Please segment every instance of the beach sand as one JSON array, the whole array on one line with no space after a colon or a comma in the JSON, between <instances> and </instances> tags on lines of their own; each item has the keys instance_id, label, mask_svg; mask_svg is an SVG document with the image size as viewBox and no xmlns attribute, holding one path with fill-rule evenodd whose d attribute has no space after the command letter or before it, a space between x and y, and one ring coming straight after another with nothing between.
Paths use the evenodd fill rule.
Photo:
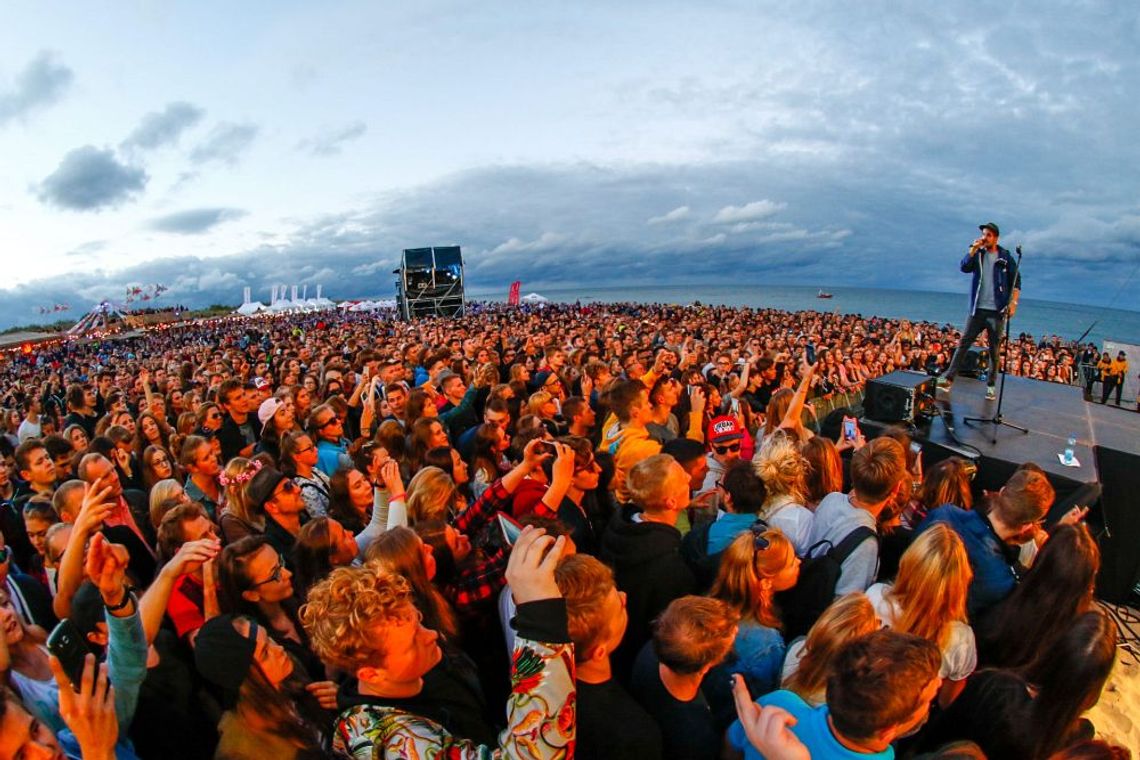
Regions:
<instances>
[{"instance_id":1,"label":"beach sand","mask_svg":"<svg viewBox=\"0 0 1140 760\"><path fill-rule=\"evenodd\" d=\"M1117 662L1097 704L1085 715L1096 727L1097 737L1135 751L1140 747L1140 659L1121 647L1118 651Z\"/></svg>"}]
</instances>

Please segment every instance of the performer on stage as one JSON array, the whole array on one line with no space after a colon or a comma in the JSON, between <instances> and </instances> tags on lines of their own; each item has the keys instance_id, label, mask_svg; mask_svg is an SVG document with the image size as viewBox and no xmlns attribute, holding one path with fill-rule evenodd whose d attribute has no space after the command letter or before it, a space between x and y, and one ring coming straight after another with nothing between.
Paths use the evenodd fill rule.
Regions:
<instances>
[{"instance_id":1,"label":"performer on stage","mask_svg":"<svg viewBox=\"0 0 1140 760\"><path fill-rule=\"evenodd\" d=\"M938 380L938 389L948 391L967 353L980 333L985 329L989 345L990 369L987 375L987 399L996 399L995 384L999 370L1000 344L1007 319L1015 313L1019 297L1020 277L1016 263L1009 251L998 244L1000 232L996 223L988 222L979 226L982 235L973 241L966 256L961 261L960 268L963 273L972 273L970 313L964 333L947 369Z\"/></svg>"}]
</instances>

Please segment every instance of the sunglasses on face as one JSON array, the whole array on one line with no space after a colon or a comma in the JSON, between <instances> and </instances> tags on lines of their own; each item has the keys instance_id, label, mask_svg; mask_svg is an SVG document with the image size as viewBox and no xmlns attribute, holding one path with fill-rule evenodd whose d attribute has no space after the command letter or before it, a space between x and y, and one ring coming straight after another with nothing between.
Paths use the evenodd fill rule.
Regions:
<instances>
[{"instance_id":1,"label":"sunglasses on face","mask_svg":"<svg viewBox=\"0 0 1140 760\"><path fill-rule=\"evenodd\" d=\"M327 428L333 424L339 422L339 418L334 416L334 417L329 419L317 426L321 429Z\"/></svg>"},{"instance_id":2,"label":"sunglasses on face","mask_svg":"<svg viewBox=\"0 0 1140 760\"><path fill-rule=\"evenodd\" d=\"M724 445L713 445L713 451L721 455L740 451L742 445L738 442Z\"/></svg>"}]
</instances>

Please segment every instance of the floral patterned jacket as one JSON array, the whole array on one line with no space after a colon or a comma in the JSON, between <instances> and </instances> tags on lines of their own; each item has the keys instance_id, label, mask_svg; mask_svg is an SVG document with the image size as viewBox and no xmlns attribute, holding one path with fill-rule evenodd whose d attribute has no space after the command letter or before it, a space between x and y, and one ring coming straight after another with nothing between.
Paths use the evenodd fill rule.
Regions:
<instances>
[{"instance_id":1,"label":"floral patterned jacket","mask_svg":"<svg viewBox=\"0 0 1140 760\"><path fill-rule=\"evenodd\" d=\"M358 705L344 711L336 721L332 751L361 760L378 760L398 757L413 760L466 760L517 759L568 760L574 756L576 716L575 711L575 683L573 647L566 631L566 611L563 599L550 599L520 605L516 619L517 636L512 659L512 689L508 704L508 726L500 735L497 747L476 744L470 740L450 735L443 727L430 719L380 704Z\"/></svg>"}]
</instances>

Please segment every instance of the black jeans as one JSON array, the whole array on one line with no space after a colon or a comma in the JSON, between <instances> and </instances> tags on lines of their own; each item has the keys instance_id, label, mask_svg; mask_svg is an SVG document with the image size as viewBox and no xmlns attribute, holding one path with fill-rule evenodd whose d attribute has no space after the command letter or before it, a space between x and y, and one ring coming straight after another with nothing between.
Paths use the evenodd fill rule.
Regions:
<instances>
[{"instance_id":1,"label":"black jeans","mask_svg":"<svg viewBox=\"0 0 1140 760\"><path fill-rule=\"evenodd\" d=\"M1005 320L1002 312L979 308L969 317L961 342L957 348L943 377L948 380L953 380L972 345L982 331L986 331L989 344L990 365L987 377L988 384L994 386L999 369L999 359L1000 343L1003 333Z\"/></svg>"},{"instance_id":2,"label":"black jeans","mask_svg":"<svg viewBox=\"0 0 1140 760\"><path fill-rule=\"evenodd\" d=\"M1102 405L1106 403L1111 393L1115 388L1115 402L1118 407L1121 403L1123 385L1123 378L1118 378L1112 375L1107 375L1104 380L1101 401Z\"/></svg>"}]
</instances>

